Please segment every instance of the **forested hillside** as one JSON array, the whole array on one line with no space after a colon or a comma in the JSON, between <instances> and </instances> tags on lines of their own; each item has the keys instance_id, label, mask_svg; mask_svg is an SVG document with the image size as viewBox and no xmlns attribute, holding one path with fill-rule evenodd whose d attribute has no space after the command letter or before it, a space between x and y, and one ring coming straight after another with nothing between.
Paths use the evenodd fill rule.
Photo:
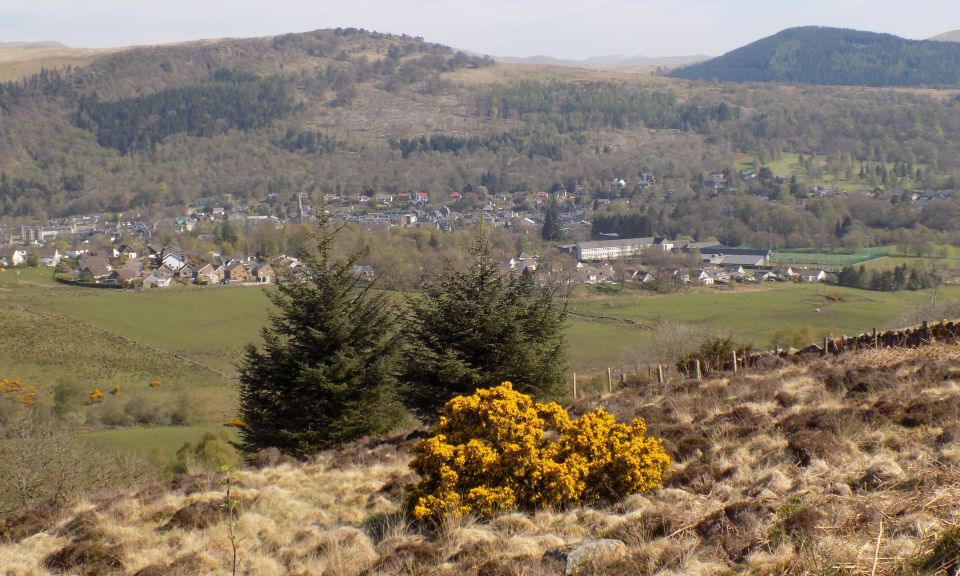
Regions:
<instances>
[{"instance_id":1,"label":"forested hillside","mask_svg":"<svg viewBox=\"0 0 960 576\"><path fill-rule=\"evenodd\" d=\"M814 84L876 86L955 86L960 84L960 45L951 43L907 40L893 35L823 27L800 27L785 30L714 59L670 72L672 76L680 78L732 82L763 81Z\"/></svg>"},{"instance_id":2,"label":"forested hillside","mask_svg":"<svg viewBox=\"0 0 960 576\"><path fill-rule=\"evenodd\" d=\"M951 214L960 214L960 203L947 192L921 204L911 201L912 190L957 190L960 171L960 97L956 91L718 84L609 72L500 64L410 37L340 29L262 38L138 48L111 53L79 68L64 68L0 85L0 225L91 212L139 212L151 217L181 213L185 205L202 196L269 215L268 196L307 192L317 205L327 193L344 198L425 191L435 205L462 196L452 207L469 212L494 195L521 198L538 191L576 191L580 207L614 201L608 211L645 218L640 228L662 235L717 236L728 244L795 245L820 237L847 216L854 220L837 242L900 242L903 237L952 241ZM818 184L871 196L810 197Z\"/></svg>"}]
</instances>

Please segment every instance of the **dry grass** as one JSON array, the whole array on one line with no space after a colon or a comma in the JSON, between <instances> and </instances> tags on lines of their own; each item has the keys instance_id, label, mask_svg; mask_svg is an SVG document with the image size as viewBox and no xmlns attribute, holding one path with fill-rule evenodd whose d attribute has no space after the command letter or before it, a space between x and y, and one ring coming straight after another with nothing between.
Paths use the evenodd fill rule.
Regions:
<instances>
[{"instance_id":1,"label":"dry grass","mask_svg":"<svg viewBox=\"0 0 960 576\"><path fill-rule=\"evenodd\" d=\"M95 58L119 50L117 49L26 48L12 47L1 47L0 52L0 82L20 79L40 72L41 68L56 69L72 66L76 67L86 65Z\"/></svg>"},{"instance_id":2,"label":"dry grass","mask_svg":"<svg viewBox=\"0 0 960 576\"><path fill-rule=\"evenodd\" d=\"M628 553L601 566L603 574L918 574L949 573L960 554L960 384L960 347L941 346L909 351L883 350L705 382L681 382L664 389L625 389L601 401L622 418L644 416L652 433L662 436L678 461L663 491L629 496L602 507L505 514L488 521L459 517L435 529L414 526L401 513L402 487L410 481L405 441L359 443L339 452L324 453L304 464L288 463L238 472L235 493L240 504L233 521L241 539L239 561L242 573L358 575L542 575L563 573L563 563L555 552L601 537L621 540ZM89 498L38 531L20 530L17 541L0 545L0 564L12 575L61 573L174 574L221 574L229 570L228 516L216 476L175 479L173 484Z\"/></svg>"}]
</instances>

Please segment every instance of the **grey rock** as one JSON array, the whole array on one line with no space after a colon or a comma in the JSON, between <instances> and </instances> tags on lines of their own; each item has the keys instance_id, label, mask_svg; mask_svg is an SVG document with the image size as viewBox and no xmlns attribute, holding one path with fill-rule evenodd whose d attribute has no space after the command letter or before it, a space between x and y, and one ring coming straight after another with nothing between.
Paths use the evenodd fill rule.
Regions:
<instances>
[{"instance_id":1,"label":"grey rock","mask_svg":"<svg viewBox=\"0 0 960 576\"><path fill-rule=\"evenodd\" d=\"M564 576L598 576L602 574L605 567L611 563L626 557L627 553L626 545L622 541L613 539L601 539L584 542L576 546L554 549L545 553L544 557L560 561L564 566Z\"/></svg>"}]
</instances>

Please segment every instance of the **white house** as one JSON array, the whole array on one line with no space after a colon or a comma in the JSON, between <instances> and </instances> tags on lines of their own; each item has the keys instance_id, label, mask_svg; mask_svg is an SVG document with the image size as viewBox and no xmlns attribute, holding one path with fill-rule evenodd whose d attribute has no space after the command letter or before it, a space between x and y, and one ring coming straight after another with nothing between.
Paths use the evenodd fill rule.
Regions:
<instances>
[{"instance_id":1,"label":"white house","mask_svg":"<svg viewBox=\"0 0 960 576\"><path fill-rule=\"evenodd\" d=\"M60 263L61 255L58 249L53 246L39 248L38 253L39 261L42 266L49 267L55 267Z\"/></svg>"},{"instance_id":2,"label":"white house","mask_svg":"<svg viewBox=\"0 0 960 576\"><path fill-rule=\"evenodd\" d=\"M26 260L26 251L18 248L9 248L0 252L0 264L7 267L13 267L22 265Z\"/></svg>"},{"instance_id":3,"label":"white house","mask_svg":"<svg viewBox=\"0 0 960 576\"><path fill-rule=\"evenodd\" d=\"M820 270L816 271L812 270L805 271L803 279L808 282L823 282L827 280L828 273L824 270Z\"/></svg>"}]
</instances>

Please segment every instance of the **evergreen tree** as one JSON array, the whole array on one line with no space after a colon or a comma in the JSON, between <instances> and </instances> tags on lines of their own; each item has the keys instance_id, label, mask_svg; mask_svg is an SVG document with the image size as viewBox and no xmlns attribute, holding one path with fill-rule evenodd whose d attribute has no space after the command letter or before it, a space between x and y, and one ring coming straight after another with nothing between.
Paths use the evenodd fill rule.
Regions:
<instances>
[{"instance_id":1,"label":"evergreen tree","mask_svg":"<svg viewBox=\"0 0 960 576\"><path fill-rule=\"evenodd\" d=\"M456 395L470 395L478 388L488 388L510 380L518 391L534 395L541 400L558 398L564 392L565 357L566 347L564 331L566 307L554 299L556 287L539 287L531 274L501 274L485 243L480 241L471 251L476 260L469 268L448 271L430 283L422 297L410 299L410 315L405 330L403 394L409 408L424 420L432 420L447 401Z\"/></svg>"},{"instance_id":2,"label":"evergreen tree","mask_svg":"<svg viewBox=\"0 0 960 576\"><path fill-rule=\"evenodd\" d=\"M544 219L544 223L541 232L543 240L550 241L556 241L562 239L562 232L559 219L559 209L556 200L553 200L546 209Z\"/></svg>"},{"instance_id":3,"label":"evergreen tree","mask_svg":"<svg viewBox=\"0 0 960 576\"><path fill-rule=\"evenodd\" d=\"M337 446L365 435L383 434L396 427L406 416L396 394L396 319L384 298L371 292L371 286L359 278L354 269L360 252L339 260L331 255L335 233L327 221L321 221L316 255L305 254L296 278L278 279L277 287L268 294L277 311L262 331L263 349L249 344L240 368L240 413L247 427L241 428L241 447L247 455L265 447L276 447L287 453L301 457L317 451Z\"/></svg>"}]
</instances>

